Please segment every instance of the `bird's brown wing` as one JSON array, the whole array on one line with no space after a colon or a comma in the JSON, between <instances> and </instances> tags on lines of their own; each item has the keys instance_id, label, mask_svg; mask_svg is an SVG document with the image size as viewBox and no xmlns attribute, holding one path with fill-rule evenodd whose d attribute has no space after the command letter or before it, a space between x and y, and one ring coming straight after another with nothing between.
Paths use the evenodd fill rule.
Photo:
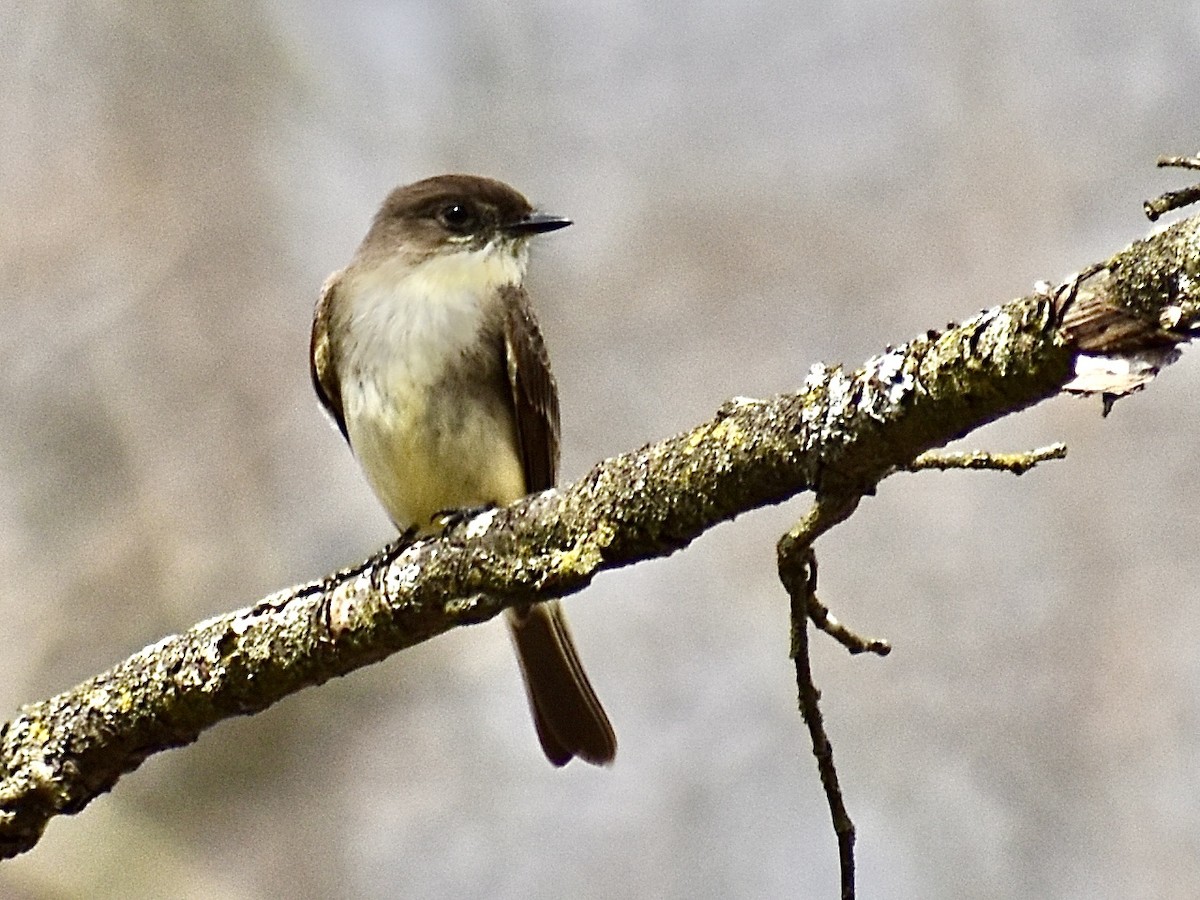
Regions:
<instances>
[{"instance_id":1,"label":"bird's brown wing","mask_svg":"<svg viewBox=\"0 0 1200 900\"><path fill-rule=\"evenodd\" d=\"M517 651L539 740L549 761L560 767L576 756L599 766L612 762L616 752L616 735L585 673L557 599L508 609L507 618ZM506 287L505 354L527 491L531 493L553 487L557 474L560 444L559 409L557 391L540 331L522 287Z\"/></svg>"},{"instance_id":2,"label":"bird's brown wing","mask_svg":"<svg viewBox=\"0 0 1200 900\"><path fill-rule=\"evenodd\" d=\"M348 440L340 387L329 335L329 320L333 297L340 284L342 271L331 274L324 284L314 314L310 345L310 374L315 391L322 405L337 424L344 437Z\"/></svg>"},{"instance_id":3,"label":"bird's brown wing","mask_svg":"<svg viewBox=\"0 0 1200 900\"><path fill-rule=\"evenodd\" d=\"M527 491L533 493L553 487L557 476L560 447L560 429L558 395L544 342L523 288L509 285L506 290L505 354Z\"/></svg>"}]
</instances>

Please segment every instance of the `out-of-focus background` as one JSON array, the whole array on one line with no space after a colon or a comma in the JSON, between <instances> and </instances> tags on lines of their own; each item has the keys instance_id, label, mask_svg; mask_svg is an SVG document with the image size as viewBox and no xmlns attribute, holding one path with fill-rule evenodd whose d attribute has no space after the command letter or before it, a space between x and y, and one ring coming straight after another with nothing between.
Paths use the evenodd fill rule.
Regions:
<instances>
[{"instance_id":1,"label":"out-of-focus background","mask_svg":"<svg viewBox=\"0 0 1200 900\"><path fill-rule=\"evenodd\" d=\"M347 260L391 186L448 170L496 175L578 224L539 243L532 284L561 386L566 480L602 458L689 427L731 397L792 390L815 361L848 362L1066 275L1146 232L1140 202L1187 179L1152 167L1157 154L1198 149L1200 16L1194 3L846 3L808 7L785 1L560 4L548 0L129 3L7 4L0 12L0 623L0 704L6 712L69 687L166 634L365 556L393 533L310 392L306 358L310 309L324 276ZM836 896L836 845L794 698L785 598L773 572L774 539L805 507L800 501L722 526L677 556L608 575L568 603L577 638L622 742L615 767L552 769L540 755L507 641L497 624L459 631L153 758L78 816L53 821L40 847L0 869L0 896L16 898L631 898ZM1097 401L1056 400L970 437L967 445L1014 450L1065 438L1072 455L1018 480L995 474L897 476L820 545L823 595L850 625L895 642L890 659L855 658L815 638L815 665L858 842L863 897L1178 897L1200 881L1200 563L1196 551L1199 360L1192 354L1102 422Z\"/></svg>"}]
</instances>

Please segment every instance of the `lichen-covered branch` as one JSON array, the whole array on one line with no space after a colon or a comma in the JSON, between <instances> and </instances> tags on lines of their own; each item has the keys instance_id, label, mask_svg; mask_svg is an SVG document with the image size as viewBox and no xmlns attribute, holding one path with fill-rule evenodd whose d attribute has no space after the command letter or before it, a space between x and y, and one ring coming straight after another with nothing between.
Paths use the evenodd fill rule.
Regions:
<instances>
[{"instance_id":1,"label":"lichen-covered branch","mask_svg":"<svg viewBox=\"0 0 1200 900\"><path fill-rule=\"evenodd\" d=\"M1044 290L989 310L946 332L933 332L872 358L856 371L814 366L801 391L764 400L735 399L693 430L604 462L576 483L462 523L442 539L390 547L355 568L285 591L162 640L66 693L26 707L0 730L0 856L14 855L33 847L50 817L79 810L154 752L193 741L203 730L230 716L256 713L289 694L358 668L457 626L485 620L515 602L579 591L600 571L678 550L720 521L811 489L842 495L862 494L924 452L1056 394L1071 378L1077 347L1103 353L1105 334L1121 333L1123 351L1143 343L1161 346L1188 336L1196 320L1196 221L1192 219L1114 256L1104 279L1069 292Z\"/></svg>"},{"instance_id":2,"label":"lichen-covered branch","mask_svg":"<svg viewBox=\"0 0 1200 900\"><path fill-rule=\"evenodd\" d=\"M909 467L910 471L946 471L952 469L1005 471L1018 476L1024 474L1042 462L1065 459L1067 454L1067 446L1059 442L1048 446L1028 451L1005 453L982 451L945 451L931 450L921 454L913 460Z\"/></svg>"}]
</instances>

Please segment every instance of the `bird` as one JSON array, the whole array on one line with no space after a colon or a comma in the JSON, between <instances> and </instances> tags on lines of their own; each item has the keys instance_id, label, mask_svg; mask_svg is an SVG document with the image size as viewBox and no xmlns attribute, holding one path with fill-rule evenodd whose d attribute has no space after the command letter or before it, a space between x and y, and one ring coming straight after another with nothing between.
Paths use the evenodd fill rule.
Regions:
<instances>
[{"instance_id":1,"label":"bird","mask_svg":"<svg viewBox=\"0 0 1200 900\"><path fill-rule=\"evenodd\" d=\"M504 505L555 486L560 456L559 398L545 344L524 284L532 238L571 225L571 220L536 211L525 196L507 184L480 176L450 173L396 188L387 196L349 264L326 279L313 315L309 371L319 400L348 443L375 495L399 530L432 535L446 512ZM616 733L586 674L558 599L508 607L505 615L540 745L551 764L562 767L575 757L595 765L610 765L616 754Z\"/></svg>"}]
</instances>

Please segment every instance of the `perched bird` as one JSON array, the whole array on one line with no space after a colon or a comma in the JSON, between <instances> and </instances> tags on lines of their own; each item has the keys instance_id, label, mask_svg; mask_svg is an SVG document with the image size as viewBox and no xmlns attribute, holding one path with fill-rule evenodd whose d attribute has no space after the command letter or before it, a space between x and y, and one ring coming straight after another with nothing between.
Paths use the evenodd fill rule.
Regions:
<instances>
[{"instance_id":1,"label":"perched bird","mask_svg":"<svg viewBox=\"0 0 1200 900\"><path fill-rule=\"evenodd\" d=\"M387 197L350 264L327 280L316 308L311 338L311 375L318 397L346 438L375 494L399 529L432 530L435 517L447 510L505 504L554 485L559 461L559 414L557 390L541 334L523 284L532 237L570 225L570 220L536 212L524 196L500 181L468 175L441 175L398 188ZM616 753L615 733L583 669L559 602L552 600L505 611L539 739L547 758L558 767L576 757L598 765L611 763Z\"/></svg>"}]
</instances>

